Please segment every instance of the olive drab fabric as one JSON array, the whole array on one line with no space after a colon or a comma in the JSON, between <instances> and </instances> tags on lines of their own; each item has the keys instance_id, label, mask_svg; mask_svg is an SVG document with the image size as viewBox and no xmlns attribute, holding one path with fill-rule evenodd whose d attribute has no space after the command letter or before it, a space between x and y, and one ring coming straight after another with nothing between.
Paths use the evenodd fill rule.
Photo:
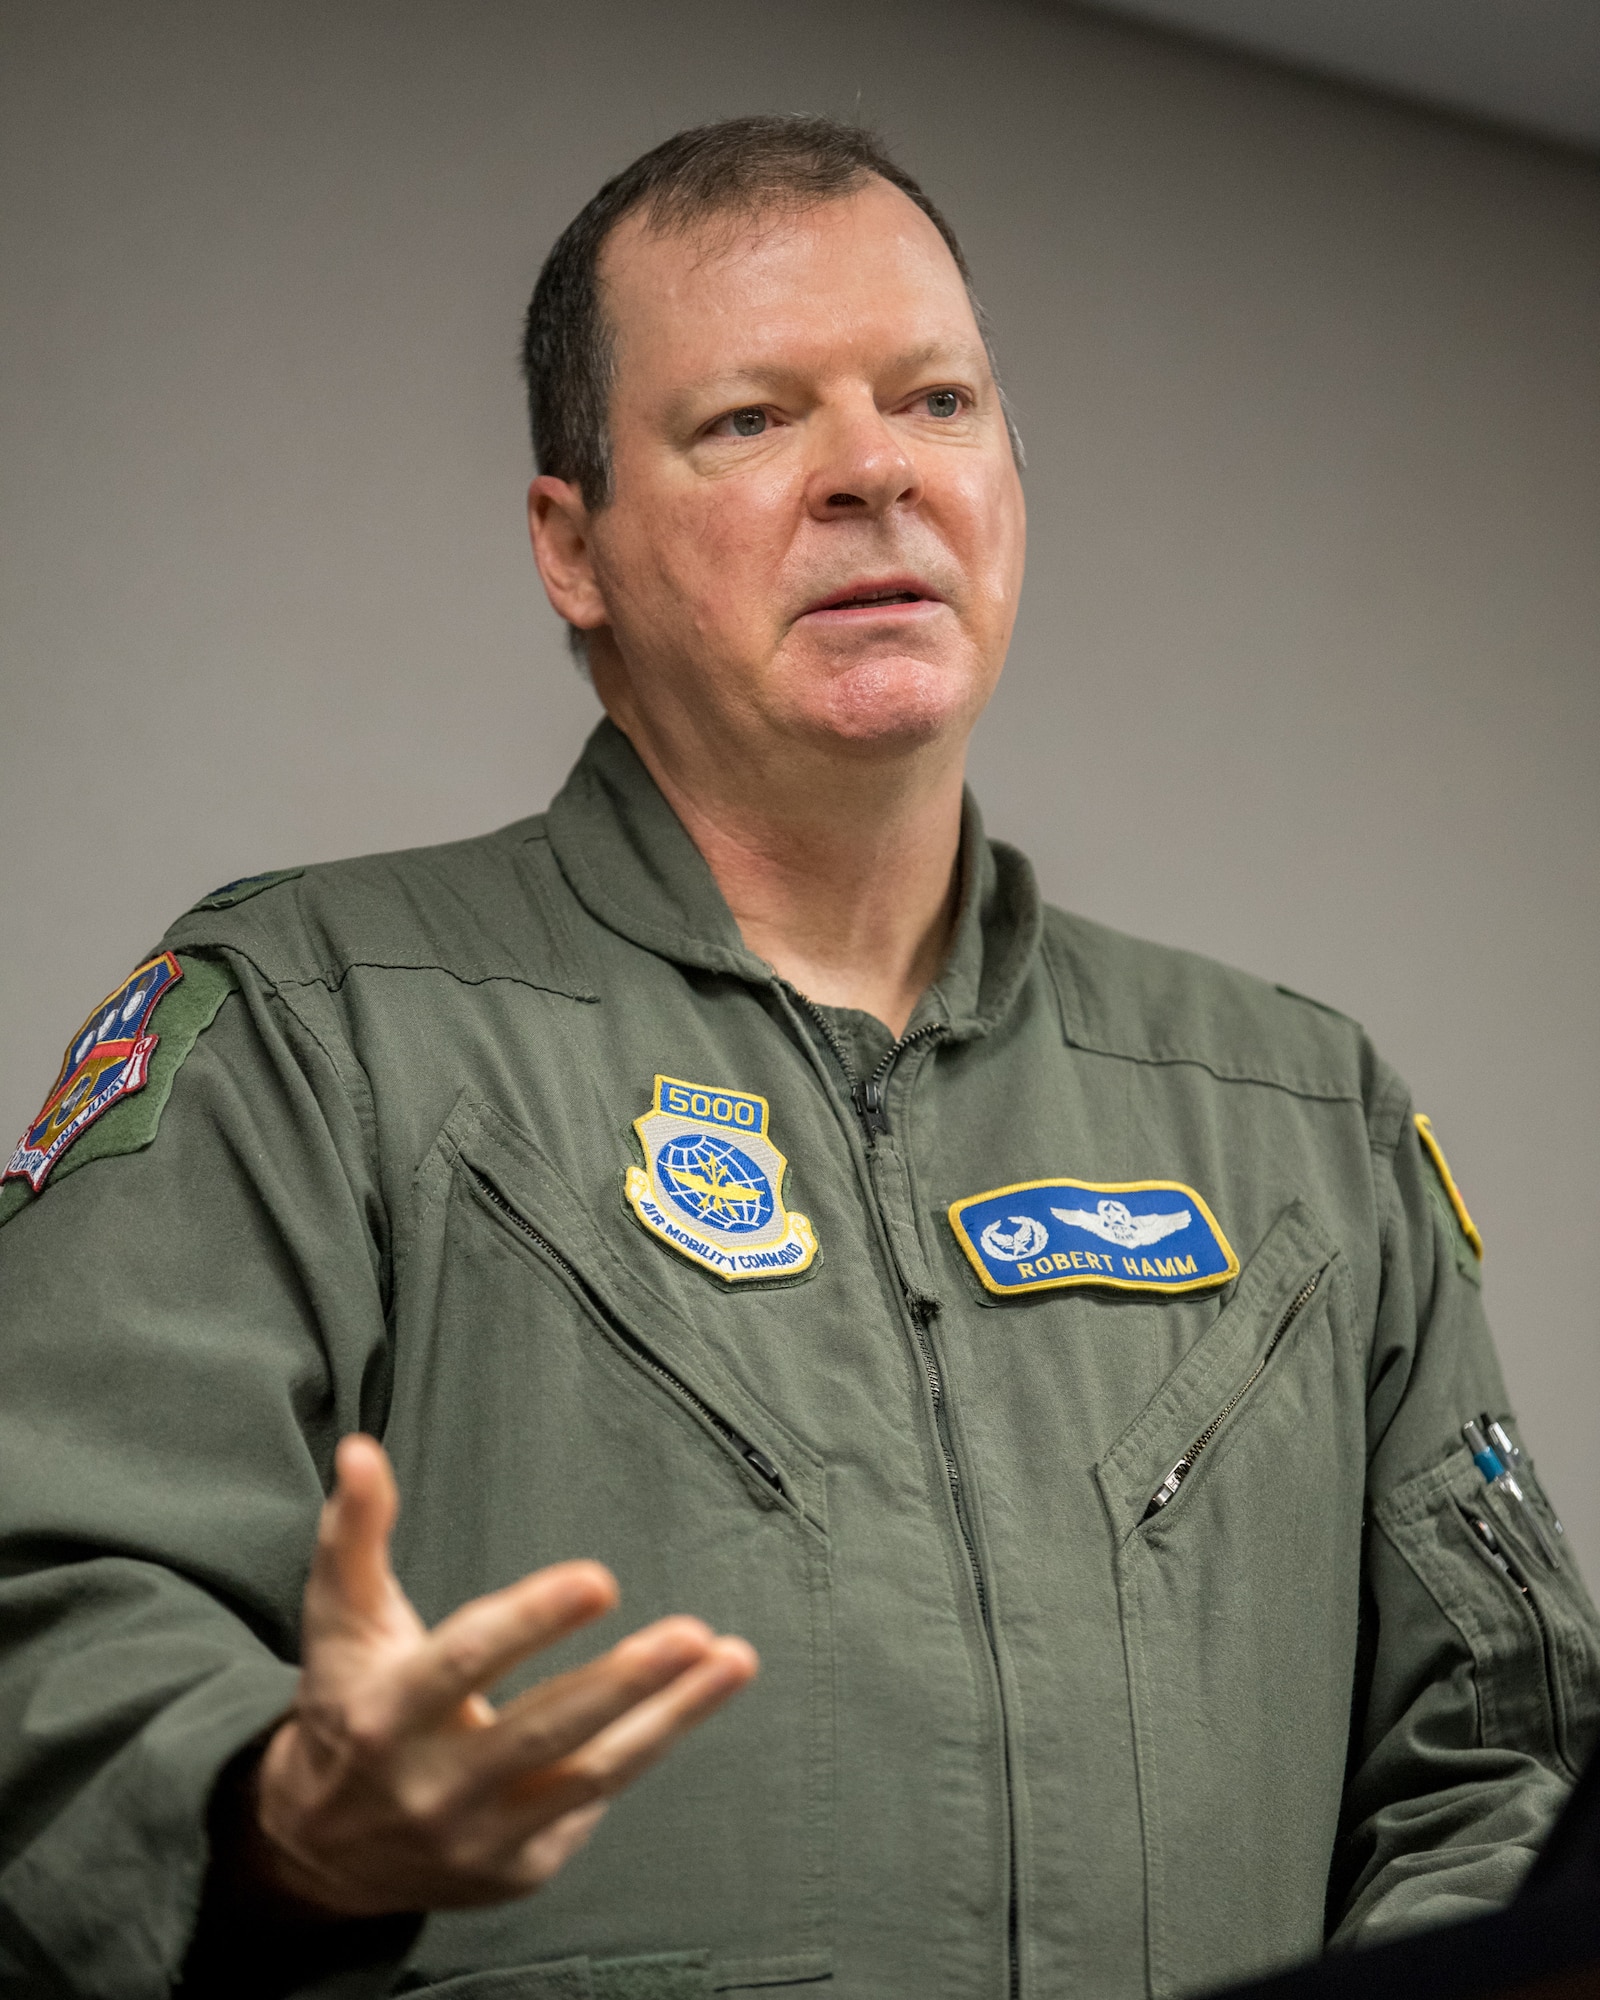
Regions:
<instances>
[{"instance_id":1,"label":"olive drab fabric","mask_svg":"<svg viewBox=\"0 0 1600 2000\"><path fill-rule=\"evenodd\" d=\"M28 1191L0 1230L0 1990L155 2000L179 1977L203 1895L206 1805L218 1774L292 1699L299 1599L336 1439L359 1426L384 1438L404 1495L394 1561L427 1621L554 1558L597 1556L618 1573L624 1610L508 1683L586 1657L626 1626L682 1609L755 1642L761 1678L612 1808L588 1847L544 1894L491 1911L433 1916L366 1987L467 1999L809 1990L854 2000L1005 2000L1058 1996L1177 1995L1385 1929L1460 1917L1511 1896L1596 1732L1600 1628L1569 1555L1552 1568L1518 1537L1460 1440L1467 1417L1510 1419L1476 1278L1401 1085L1348 1019L1238 973L1041 907L1026 861L965 820L963 905L949 962L898 1045L866 1015L810 1007L747 950L704 864L619 733L603 723L549 814L459 845L307 869L189 913L164 947L230 987L134 1144ZM1489 1562L1470 1516L1491 1516L1509 1560Z\"/></svg>"}]
</instances>

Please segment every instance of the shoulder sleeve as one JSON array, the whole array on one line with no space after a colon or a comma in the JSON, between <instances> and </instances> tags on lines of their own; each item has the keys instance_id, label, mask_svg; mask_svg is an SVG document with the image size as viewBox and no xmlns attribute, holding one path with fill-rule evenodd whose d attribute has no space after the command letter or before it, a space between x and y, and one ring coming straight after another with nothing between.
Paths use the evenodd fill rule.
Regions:
<instances>
[{"instance_id":1,"label":"shoulder sleeve","mask_svg":"<svg viewBox=\"0 0 1600 2000\"><path fill-rule=\"evenodd\" d=\"M1329 1908L1342 1942L1478 1915L1513 1895L1600 1731L1600 1624L1570 1552L1562 1548L1530 1460L1519 1472L1528 1508L1490 1492L1462 1437L1463 1422L1488 1416L1515 1432L1483 1308L1475 1255L1402 1088L1380 1072L1373 1159L1383 1217L1382 1285L1370 1375L1368 1513L1363 1645L1340 1854ZM1559 1550L1553 1565L1540 1550L1541 1525Z\"/></svg>"},{"instance_id":2,"label":"shoulder sleeve","mask_svg":"<svg viewBox=\"0 0 1600 2000\"><path fill-rule=\"evenodd\" d=\"M163 1995L178 1975L196 1916L206 1862L205 1813L219 1771L287 1709L294 1688L300 1593L335 1440L347 1429L381 1426L385 1384L384 1219L376 1191L359 1073L320 1022L298 1014L237 961L208 989L218 1005L165 1082L164 1102L136 1145L112 1147L46 1179L0 1232L0 1747L0 1958L30 1968L31 1989L114 1996Z\"/></svg>"}]
</instances>

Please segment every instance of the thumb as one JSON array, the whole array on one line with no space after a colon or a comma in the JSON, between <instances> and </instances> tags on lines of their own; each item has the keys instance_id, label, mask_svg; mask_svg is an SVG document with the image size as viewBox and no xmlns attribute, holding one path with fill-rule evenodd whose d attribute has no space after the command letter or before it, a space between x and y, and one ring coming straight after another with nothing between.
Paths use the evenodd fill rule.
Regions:
<instances>
[{"instance_id":1,"label":"thumb","mask_svg":"<svg viewBox=\"0 0 1600 2000\"><path fill-rule=\"evenodd\" d=\"M421 1624L405 1599L389 1565L388 1544L399 1509L399 1495L388 1457L377 1440L358 1432L341 1439L335 1454L336 1487L323 1506L306 1598L305 1621L308 1637L351 1625L392 1624L398 1612L409 1632L421 1632Z\"/></svg>"}]
</instances>

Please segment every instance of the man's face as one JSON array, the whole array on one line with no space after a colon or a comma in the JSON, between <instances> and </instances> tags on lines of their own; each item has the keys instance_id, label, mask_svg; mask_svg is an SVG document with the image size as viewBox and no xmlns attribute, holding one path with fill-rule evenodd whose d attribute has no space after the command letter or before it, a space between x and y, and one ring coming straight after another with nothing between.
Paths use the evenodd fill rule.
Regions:
<instances>
[{"instance_id":1,"label":"man's face","mask_svg":"<svg viewBox=\"0 0 1600 2000\"><path fill-rule=\"evenodd\" d=\"M960 274L932 224L901 192L874 178L855 194L802 211L680 235L654 235L634 216L617 228L602 257L603 300L616 338L612 503L587 519L583 590L557 607L592 632L590 666L607 709L656 737L730 749L809 741L869 755L965 736L998 679L1012 627L1023 567L1024 506L996 387Z\"/></svg>"}]
</instances>

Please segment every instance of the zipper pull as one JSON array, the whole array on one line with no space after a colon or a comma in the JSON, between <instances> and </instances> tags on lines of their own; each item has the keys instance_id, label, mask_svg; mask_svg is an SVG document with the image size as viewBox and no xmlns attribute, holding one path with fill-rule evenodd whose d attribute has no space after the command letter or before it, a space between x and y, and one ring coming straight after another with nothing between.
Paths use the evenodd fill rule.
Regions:
<instances>
[{"instance_id":1,"label":"zipper pull","mask_svg":"<svg viewBox=\"0 0 1600 2000\"><path fill-rule=\"evenodd\" d=\"M780 1494L784 1491L781 1475L776 1467L759 1449L745 1441L741 1441L743 1457L766 1483Z\"/></svg>"},{"instance_id":2,"label":"zipper pull","mask_svg":"<svg viewBox=\"0 0 1600 2000\"><path fill-rule=\"evenodd\" d=\"M880 1134L887 1136L889 1131L883 1083L876 1076L852 1084L851 1092L852 1102L869 1142Z\"/></svg>"},{"instance_id":3,"label":"zipper pull","mask_svg":"<svg viewBox=\"0 0 1600 2000\"><path fill-rule=\"evenodd\" d=\"M1324 1272L1320 1270L1309 1279L1289 1305L1251 1374L1232 1394L1206 1427L1176 1462L1150 1499L1140 1519L1141 1523L1149 1521L1173 1499L1201 1455L1225 1423L1234 1409L1261 1376L1294 1321L1317 1290Z\"/></svg>"},{"instance_id":4,"label":"zipper pull","mask_svg":"<svg viewBox=\"0 0 1600 2000\"><path fill-rule=\"evenodd\" d=\"M1140 1522L1148 1521L1163 1509L1177 1493L1193 1462L1186 1453L1171 1469L1148 1503Z\"/></svg>"}]
</instances>

